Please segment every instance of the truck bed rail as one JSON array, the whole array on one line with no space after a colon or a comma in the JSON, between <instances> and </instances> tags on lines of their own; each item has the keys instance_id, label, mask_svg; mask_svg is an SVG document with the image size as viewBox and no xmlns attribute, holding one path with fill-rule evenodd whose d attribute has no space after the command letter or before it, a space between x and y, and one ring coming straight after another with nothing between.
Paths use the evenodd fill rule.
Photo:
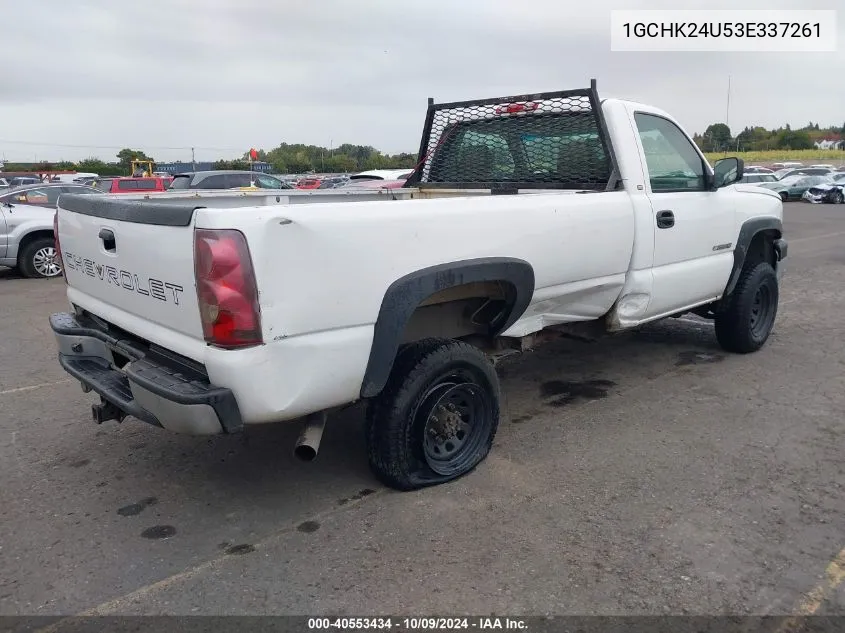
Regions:
<instances>
[{"instance_id":1,"label":"truck bed rail","mask_svg":"<svg viewBox=\"0 0 845 633\"><path fill-rule=\"evenodd\" d=\"M146 194L93 195L87 194L61 194L58 204L59 208L76 213L113 220L164 226L188 226L195 210L203 208L221 208L225 209L266 206L286 206L308 204L325 204L347 202L383 201L412 199L419 196L419 190L396 188L379 190L270 190L237 192L229 190L189 190L169 191Z\"/></svg>"}]
</instances>

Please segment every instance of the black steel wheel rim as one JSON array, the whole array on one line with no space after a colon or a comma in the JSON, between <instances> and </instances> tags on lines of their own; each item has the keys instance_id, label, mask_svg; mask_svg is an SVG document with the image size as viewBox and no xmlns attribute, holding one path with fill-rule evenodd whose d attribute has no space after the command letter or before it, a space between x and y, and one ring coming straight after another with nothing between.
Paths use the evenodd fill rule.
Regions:
<instances>
[{"instance_id":1,"label":"black steel wheel rim","mask_svg":"<svg viewBox=\"0 0 845 633\"><path fill-rule=\"evenodd\" d=\"M438 475L449 476L463 471L473 465L475 457L489 434L492 408L491 395L467 372L456 372L434 381L422 399L415 415L414 424L422 433L422 452L427 465Z\"/></svg>"},{"instance_id":2,"label":"black steel wheel rim","mask_svg":"<svg viewBox=\"0 0 845 633\"><path fill-rule=\"evenodd\" d=\"M752 303L750 319L750 326L752 335L756 338L764 337L771 325L773 311L772 308L772 294L770 288L766 285L761 285L756 291Z\"/></svg>"}]
</instances>

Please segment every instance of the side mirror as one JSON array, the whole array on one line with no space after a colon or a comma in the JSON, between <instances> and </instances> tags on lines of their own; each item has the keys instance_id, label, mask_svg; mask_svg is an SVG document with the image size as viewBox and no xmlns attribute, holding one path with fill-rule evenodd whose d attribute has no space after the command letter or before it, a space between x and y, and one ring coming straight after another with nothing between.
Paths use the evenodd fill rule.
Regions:
<instances>
[{"instance_id":1,"label":"side mirror","mask_svg":"<svg viewBox=\"0 0 845 633\"><path fill-rule=\"evenodd\" d=\"M714 165L713 189L717 189L737 182L742 178L744 170L744 161L736 156L717 160Z\"/></svg>"}]
</instances>

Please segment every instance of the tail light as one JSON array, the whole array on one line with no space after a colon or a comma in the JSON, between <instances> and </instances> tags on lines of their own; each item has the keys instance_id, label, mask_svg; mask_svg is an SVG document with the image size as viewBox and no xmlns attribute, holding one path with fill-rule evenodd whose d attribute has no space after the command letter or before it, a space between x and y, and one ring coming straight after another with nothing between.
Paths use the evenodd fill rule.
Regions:
<instances>
[{"instance_id":1,"label":"tail light","mask_svg":"<svg viewBox=\"0 0 845 633\"><path fill-rule=\"evenodd\" d=\"M58 211L54 212L53 225L53 230L56 255L58 259L61 269L61 274L67 285L67 278L64 271L64 267L61 250L60 243L58 227Z\"/></svg>"},{"instance_id":2,"label":"tail light","mask_svg":"<svg viewBox=\"0 0 845 633\"><path fill-rule=\"evenodd\" d=\"M237 230L216 230L196 229L194 240L195 274L198 299L204 338L209 344L225 348L239 348L262 344L259 303L255 275L245 236Z\"/></svg>"}]
</instances>

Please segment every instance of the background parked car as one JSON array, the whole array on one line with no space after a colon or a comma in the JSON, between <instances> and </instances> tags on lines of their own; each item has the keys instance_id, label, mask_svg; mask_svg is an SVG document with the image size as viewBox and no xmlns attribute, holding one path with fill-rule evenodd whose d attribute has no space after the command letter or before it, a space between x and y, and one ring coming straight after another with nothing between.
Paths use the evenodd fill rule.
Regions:
<instances>
[{"instance_id":1,"label":"background parked car","mask_svg":"<svg viewBox=\"0 0 845 633\"><path fill-rule=\"evenodd\" d=\"M744 173L753 174L765 173L766 174L774 174L774 170L767 168L759 166L746 166L744 169Z\"/></svg>"},{"instance_id":2,"label":"background parked car","mask_svg":"<svg viewBox=\"0 0 845 633\"><path fill-rule=\"evenodd\" d=\"M406 183L406 179L394 180L376 180L369 179L365 180L351 180L340 188L345 189L391 189L400 188Z\"/></svg>"},{"instance_id":3,"label":"background parked car","mask_svg":"<svg viewBox=\"0 0 845 633\"><path fill-rule=\"evenodd\" d=\"M79 176L73 179L73 182L78 184L93 185L93 183L100 179L100 177L96 175L92 176Z\"/></svg>"},{"instance_id":4,"label":"background parked car","mask_svg":"<svg viewBox=\"0 0 845 633\"><path fill-rule=\"evenodd\" d=\"M764 182L778 182L778 180L773 173L751 173L743 175L739 182L747 184L756 184Z\"/></svg>"},{"instance_id":5,"label":"background parked car","mask_svg":"<svg viewBox=\"0 0 845 633\"><path fill-rule=\"evenodd\" d=\"M810 175L796 174L784 178L777 182L760 183L756 186L764 187L777 192L784 201L793 200L800 200L805 192L811 187L823 183L832 181L830 175Z\"/></svg>"},{"instance_id":6,"label":"background parked car","mask_svg":"<svg viewBox=\"0 0 845 633\"><path fill-rule=\"evenodd\" d=\"M366 171L351 175L349 181L364 180L407 180L414 171L410 168L395 170L397 169L372 170Z\"/></svg>"},{"instance_id":7,"label":"background parked car","mask_svg":"<svg viewBox=\"0 0 845 633\"><path fill-rule=\"evenodd\" d=\"M290 185L275 177L261 172L240 170L211 170L207 171L187 172L175 174L169 189L175 190L194 189L212 190L248 188L269 189L291 189Z\"/></svg>"},{"instance_id":8,"label":"background parked car","mask_svg":"<svg viewBox=\"0 0 845 633\"><path fill-rule=\"evenodd\" d=\"M95 182L94 186L100 191L104 193L121 194L135 194L143 192L159 192L166 191L173 179L169 177L165 178L155 177L115 177L117 178L102 179Z\"/></svg>"},{"instance_id":9,"label":"background parked car","mask_svg":"<svg viewBox=\"0 0 845 633\"><path fill-rule=\"evenodd\" d=\"M330 177L321 179L319 189L332 189L340 187L344 185L349 181L349 177L343 176L334 176Z\"/></svg>"},{"instance_id":10,"label":"background parked car","mask_svg":"<svg viewBox=\"0 0 845 633\"><path fill-rule=\"evenodd\" d=\"M801 175L812 176L827 175L833 173L832 168L822 167L803 167L801 168L797 168L786 171L778 178L782 179L794 175Z\"/></svg>"},{"instance_id":11,"label":"background parked car","mask_svg":"<svg viewBox=\"0 0 845 633\"><path fill-rule=\"evenodd\" d=\"M8 179L10 187L16 187L32 185L41 184L41 180L39 178L32 176L20 176L14 177Z\"/></svg>"},{"instance_id":12,"label":"background parked car","mask_svg":"<svg viewBox=\"0 0 845 633\"><path fill-rule=\"evenodd\" d=\"M831 176L831 181L826 183L822 183L812 186L803 194L802 199L809 202L816 203L825 203L840 204L845 203L845 173L839 173Z\"/></svg>"},{"instance_id":13,"label":"background parked car","mask_svg":"<svg viewBox=\"0 0 845 633\"><path fill-rule=\"evenodd\" d=\"M294 188L299 177L293 175L287 174L283 175L273 174L273 178L274 177L278 179L292 188Z\"/></svg>"},{"instance_id":14,"label":"background parked car","mask_svg":"<svg viewBox=\"0 0 845 633\"><path fill-rule=\"evenodd\" d=\"M803 195L802 199L808 202L815 203L825 203L840 204L845 203L845 184L839 183L823 183L809 188Z\"/></svg>"},{"instance_id":15,"label":"background parked car","mask_svg":"<svg viewBox=\"0 0 845 633\"><path fill-rule=\"evenodd\" d=\"M317 178L304 178L296 182L296 188L302 190L310 190L319 189L322 183L321 179Z\"/></svg>"},{"instance_id":16,"label":"background parked car","mask_svg":"<svg viewBox=\"0 0 845 633\"><path fill-rule=\"evenodd\" d=\"M6 190L0 194L0 265L17 268L24 277L39 278L57 277L61 272L61 261L57 256L53 234L53 220L59 196L63 193L86 194L98 194L102 193L93 187L77 184L41 184Z\"/></svg>"}]
</instances>

